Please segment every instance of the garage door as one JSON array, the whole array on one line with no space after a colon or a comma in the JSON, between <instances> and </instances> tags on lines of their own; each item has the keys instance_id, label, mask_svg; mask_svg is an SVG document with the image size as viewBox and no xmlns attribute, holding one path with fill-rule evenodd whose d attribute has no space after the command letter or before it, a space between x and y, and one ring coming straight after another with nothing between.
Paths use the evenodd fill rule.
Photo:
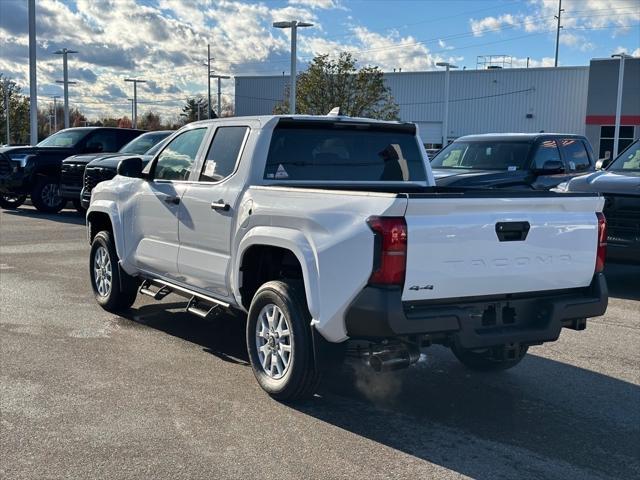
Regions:
<instances>
[{"instance_id":1,"label":"garage door","mask_svg":"<svg viewBox=\"0 0 640 480\"><path fill-rule=\"evenodd\" d=\"M419 132L422 139L423 143L428 144L441 144L442 134L442 122L416 122L419 128Z\"/></svg>"}]
</instances>

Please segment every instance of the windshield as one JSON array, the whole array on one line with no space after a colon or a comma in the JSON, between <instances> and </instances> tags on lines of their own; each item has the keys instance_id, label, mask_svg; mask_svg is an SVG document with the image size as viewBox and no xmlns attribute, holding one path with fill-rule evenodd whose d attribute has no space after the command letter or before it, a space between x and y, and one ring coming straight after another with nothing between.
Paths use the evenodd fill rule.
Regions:
<instances>
[{"instance_id":1,"label":"windshield","mask_svg":"<svg viewBox=\"0 0 640 480\"><path fill-rule=\"evenodd\" d=\"M58 132L50 136L36 145L40 147L73 147L87 135L91 130L79 129L66 129Z\"/></svg>"},{"instance_id":2,"label":"windshield","mask_svg":"<svg viewBox=\"0 0 640 480\"><path fill-rule=\"evenodd\" d=\"M432 168L470 169L489 170L519 170L525 168L531 146L529 142L497 141L456 141L445 148L436 155L431 162Z\"/></svg>"},{"instance_id":3,"label":"windshield","mask_svg":"<svg viewBox=\"0 0 640 480\"><path fill-rule=\"evenodd\" d=\"M411 132L398 129L341 125L319 125L305 126L293 125L274 129L264 175L265 179L293 181L358 181L362 182L391 181L425 181L426 175L422 155L415 137Z\"/></svg>"},{"instance_id":4,"label":"windshield","mask_svg":"<svg viewBox=\"0 0 640 480\"><path fill-rule=\"evenodd\" d=\"M621 155L606 169L610 171L640 171L640 142L637 141L630 146Z\"/></svg>"},{"instance_id":5,"label":"windshield","mask_svg":"<svg viewBox=\"0 0 640 480\"><path fill-rule=\"evenodd\" d=\"M172 132L160 132L156 133L146 133L134 139L125 145L120 149L119 153L134 154L147 154L147 152L165 138L169 136Z\"/></svg>"}]
</instances>

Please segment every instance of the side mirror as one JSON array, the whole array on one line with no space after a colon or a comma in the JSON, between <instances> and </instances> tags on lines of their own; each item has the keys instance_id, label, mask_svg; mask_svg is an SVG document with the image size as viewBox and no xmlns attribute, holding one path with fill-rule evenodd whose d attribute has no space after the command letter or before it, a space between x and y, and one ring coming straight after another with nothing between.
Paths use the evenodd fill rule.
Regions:
<instances>
[{"instance_id":1,"label":"side mirror","mask_svg":"<svg viewBox=\"0 0 640 480\"><path fill-rule=\"evenodd\" d=\"M603 159L601 159L596 162L596 169L605 169L611 164L613 159L610 157L606 157Z\"/></svg>"},{"instance_id":2,"label":"side mirror","mask_svg":"<svg viewBox=\"0 0 640 480\"><path fill-rule=\"evenodd\" d=\"M565 170L563 162L559 160L549 160L544 163L542 168L534 169L534 172L540 175L544 174L546 175L559 173L563 173Z\"/></svg>"},{"instance_id":3,"label":"side mirror","mask_svg":"<svg viewBox=\"0 0 640 480\"><path fill-rule=\"evenodd\" d=\"M142 178L142 169L143 171L142 159L137 157L125 159L119 162L117 169L117 174L123 176L134 178Z\"/></svg>"}]
</instances>

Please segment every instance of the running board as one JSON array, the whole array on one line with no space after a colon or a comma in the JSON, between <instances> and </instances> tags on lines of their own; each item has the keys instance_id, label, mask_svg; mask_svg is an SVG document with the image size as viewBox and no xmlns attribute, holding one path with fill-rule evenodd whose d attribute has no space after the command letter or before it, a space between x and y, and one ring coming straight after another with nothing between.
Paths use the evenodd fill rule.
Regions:
<instances>
[{"instance_id":1,"label":"running board","mask_svg":"<svg viewBox=\"0 0 640 480\"><path fill-rule=\"evenodd\" d=\"M201 308L201 305L198 304L199 300L198 298L194 296L189 301L186 308L186 311L193 314L205 319L215 314L216 315L220 312L221 306L217 304L212 306L206 305L207 309L206 310Z\"/></svg>"},{"instance_id":2,"label":"running board","mask_svg":"<svg viewBox=\"0 0 640 480\"><path fill-rule=\"evenodd\" d=\"M221 301L210 296L199 293L187 288L183 287L159 279L145 280L141 285L138 293L150 296L156 300L161 300L171 292L190 299L187 310L197 315L206 313L206 316L218 307L229 308L229 303ZM204 310L198 307L197 302L199 301L213 305L209 310ZM154 291L152 287L158 288ZM192 310L188 309L192 306Z\"/></svg>"}]
</instances>

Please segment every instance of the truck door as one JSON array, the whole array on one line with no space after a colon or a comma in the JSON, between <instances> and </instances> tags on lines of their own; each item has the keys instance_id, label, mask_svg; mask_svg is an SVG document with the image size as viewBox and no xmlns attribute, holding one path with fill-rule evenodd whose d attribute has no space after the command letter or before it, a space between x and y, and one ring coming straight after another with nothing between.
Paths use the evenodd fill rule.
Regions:
<instances>
[{"instance_id":1,"label":"truck door","mask_svg":"<svg viewBox=\"0 0 640 480\"><path fill-rule=\"evenodd\" d=\"M183 196L179 227L180 245L178 256L178 265L181 278L186 283L210 292L217 297L226 297L230 295L226 280L230 265L231 239L238 199L243 187L244 179L235 174L249 133L249 127L242 125L217 127L200 169L190 183Z\"/></svg>"},{"instance_id":2,"label":"truck door","mask_svg":"<svg viewBox=\"0 0 640 480\"><path fill-rule=\"evenodd\" d=\"M141 269L164 277L177 278L177 262L179 241L178 232L178 215L182 198L192 166L195 162L207 131L207 127L188 129L168 143L150 166L150 179L142 183L138 192L133 198L136 203L134 208L135 212L131 227L131 237L135 263Z\"/></svg>"}]
</instances>

